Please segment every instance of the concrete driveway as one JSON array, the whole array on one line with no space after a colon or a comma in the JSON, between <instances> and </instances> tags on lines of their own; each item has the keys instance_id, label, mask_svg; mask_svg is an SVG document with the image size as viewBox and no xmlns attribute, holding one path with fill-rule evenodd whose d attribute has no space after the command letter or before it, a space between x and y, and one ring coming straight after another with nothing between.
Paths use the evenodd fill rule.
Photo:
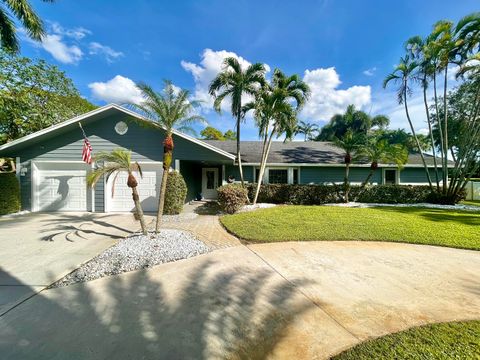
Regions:
<instances>
[{"instance_id":1,"label":"concrete driveway","mask_svg":"<svg viewBox=\"0 0 480 360\"><path fill-rule=\"evenodd\" d=\"M436 247L391 243L353 242L299 242L231 247L189 259L158 266L148 270L132 272L71 286L43 291L0 317L0 352L5 359L222 359L226 358L323 359L369 338L432 322L474 319L480 319L480 252Z\"/></svg>"},{"instance_id":2,"label":"concrete driveway","mask_svg":"<svg viewBox=\"0 0 480 360\"><path fill-rule=\"evenodd\" d=\"M0 314L44 288L65 275L110 246L133 230L137 230L138 225L134 221L133 216L129 214L58 213L57 213L34 213L12 217L0 217Z\"/></svg>"}]
</instances>

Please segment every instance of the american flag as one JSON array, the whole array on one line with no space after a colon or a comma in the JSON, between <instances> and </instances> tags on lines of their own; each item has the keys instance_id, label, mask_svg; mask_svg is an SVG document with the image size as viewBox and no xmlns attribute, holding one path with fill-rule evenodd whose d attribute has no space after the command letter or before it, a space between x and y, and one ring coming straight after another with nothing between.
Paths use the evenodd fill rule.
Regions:
<instances>
[{"instance_id":1,"label":"american flag","mask_svg":"<svg viewBox=\"0 0 480 360\"><path fill-rule=\"evenodd\" d=\"M81 125L81 123L79 123L80 128L82 131L84 138L84 143L82 151L82 159L85 163L90 164L92 163L92 147Z\"/></svg>"}]
</instances>

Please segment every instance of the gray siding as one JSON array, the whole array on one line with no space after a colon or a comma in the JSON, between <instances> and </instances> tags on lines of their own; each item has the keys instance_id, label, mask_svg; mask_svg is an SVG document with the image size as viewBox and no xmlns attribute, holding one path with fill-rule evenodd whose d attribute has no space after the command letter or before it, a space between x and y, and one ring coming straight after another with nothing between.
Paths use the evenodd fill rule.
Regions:
<instances>
[{"instance_id":1,"label":"gray siding","mask_svg":"<svg viewBox=\"0 0 480 360\"><path fill-rule=\"evenodd\" d=\"M240 181L240 173L238 167L233 165L227 165L225 168L225 179L229 178L228 177L228 176L233 175L236 181ZM254 167L250 166L243 166L244 180L247 182L253 182L254 179L253 170Z\"/></svg>"},{"instance_id":2,"label":"gray siding","mask_svg":"<svg viewBox=\"0 0 480 360\"><path fill-rule=\"evenodd\" d=\"M427 175L423 167L417 168L404 168L400 173L400 183L413 183L411 184L420 183L428 183ZM435 170L430 168L430 174L432 182L435 183L436 179ZM443 171L439 169L438 174L441 181Z\"/></svg>"},{"instance_id":3,"label":"gray siding","mask_svg":"<svg viewBox=\"0 0 480 360\"><path fill-rule=\"evenodd\" d=\"M342 182L345 175L345 167L302 167L300 171L300 183L303 184L311 184L309 183L317 184L337 182ZM358 168L352 167L350 170L349 180L353 182L361 182L365 180L370 172L370 168ZM381 169L378 169L371 178L371 182L381 183L382 175Z\"/></svg>"}]
</instances>

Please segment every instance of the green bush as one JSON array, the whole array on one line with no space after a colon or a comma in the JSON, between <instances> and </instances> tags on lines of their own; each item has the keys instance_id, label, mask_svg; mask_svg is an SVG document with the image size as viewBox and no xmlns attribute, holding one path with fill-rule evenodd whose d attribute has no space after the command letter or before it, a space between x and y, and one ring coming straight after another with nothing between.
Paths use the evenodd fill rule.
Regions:
<instances>
[{"instance_id":1,"label":"green bush","mask_svg":"<svg viewBox=\"0 0 480 360\"><path fill-rule=\"evenodd\" d=\"M176 171L169 173L167 183L165 197L164 209L163 214L168 215L174 215L179 214L182 212L186 197L187 193L187 186L185 181L182 175L179 172Z\"/></svg>"},{"instance_id":2,"label":"green bush","mask_svg":"<svg viewBox=\"0 0 480 360\"><path fill-rule=\"evenodd\" d=\"M281 204L308 205L319 205L329 203L337 203L342 202L343 185L303 185L281 184L266 184L261 186L258 202ZM377 185L366 188L360 193L360 186L351 186L350 195L351 200L357 198L357 201L369 203L386 203L390 204L405 203L419 203L432 201L432 195L428 186L392 185ZM252 200L255 192L256 184L248 184L248 195Z\"/></svg>"},{"instance_id":3,"label":"green bush","mask_svg":"<svg viewBox=\"0 0 480 360\"><path fill-rule=\"evenodd\" d=\"M13 213L20 211L21 206L20 201L20 190L19 183L16 177L16 173L0 173L0 215L3 215Z\"/></svg>"},{"instance_id":4,"label":"green bush","mask_svg":"<svg viewBox=\"0 0 480 360\"><path fill-rule=\"evenodd\" d=\"M248 202L248 194L247 189L240 184L229 184L220 187L217 189L218 195L218 200L221 210L226 213L231 214L235 213L237 211Z\"/></svg>"}]
</instances>

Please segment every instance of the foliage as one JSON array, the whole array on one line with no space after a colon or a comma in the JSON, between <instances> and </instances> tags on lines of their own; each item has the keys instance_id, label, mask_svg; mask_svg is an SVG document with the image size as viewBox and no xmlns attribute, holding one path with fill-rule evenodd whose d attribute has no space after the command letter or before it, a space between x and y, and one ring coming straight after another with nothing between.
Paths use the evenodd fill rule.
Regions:
<instances>
[{"instance_id":1,"label":"foliage","mask_svg":"<svg viewBox=\"0 0 480 360\"><path fill-rule=\"evenodd\" d=\"M312 123L308 123L304 121L300 121L297 126L296 131L295 129L295 134L303 134L304 136L304 141L310 141L314 139L315 138L315 134L319 133L320 130L317 124Z\"/></svg>"},{"instance_id":2,"label":"foliage","mask_svg":"<svg viewBox=\"0 0 480 360\"><path fill-rule=\"evenodd\" d=\"M218 200L221 210L226 213L231 214L235 213L237 211L248 202L247 193L247 189L239 184L228 184L222 186L217 189L218 195Z\"/></svg>"},{"instance_id":3,"label":"foliage","mask_svg":"<svg viewBox=\"0 0 480 360\"><path fill-rule=\"evenodd\" d=\"M264 203L303 205L318 205L343 202L343 197L342 188L335 185L325 185L319 184L315 185L273 184L265 184L260 187L258 201ZM356 197L358 201L368 203L385 203L389 204L410 203L420 203L429 202L432 198L431 192L428 186L392 185L375 185L363 189L358 186L351 186L350 191L353 197ZM256 184L249 184L247 187L250 199L256 189Z\"/></svg>"},{"instance_id":4,"label":"foliage","mask_svg":"<svg viewBox=\"0 0 480 360\"><path fill-rule=\"evenodd\" d=\"M384 85L393 82L398 82L397 95L399 103L404 105L405 113L418 148L421 147L410 116L407 100L414 90L418 88L423 92L424 107L432 148L435 173L435 191L441 195L442 201L453 203L465 187L468 179L480 169L480 153L479 149L480 127L480 13L473 13L459 20L456 24L446 20L439 21L434 25L431 33L427 37L414 36L405 42L405 54L393 73L386 77ZM454 91L448 92L449 84L449 75L453 72L462 85ZM423 161L430 185L434 189L426 163ZM449 171L449 158L453 158L454 164L453 170ZM441 155L438 161L436 154ZM433 94L433 100L429 99Z\"/></svg>"},{"instance_id":5,"label":"foliage","mask_svg":"<svg viewBox=\"0 0 480 360\"><path fill-rule=\"evenodd\" d=\"M333 241L337 240L358 241L377 241L400 242L429 245L444 246L466 249L480 250L480 234L478 230L480 223L480 213L474 212L408 207L353 208L334 206L279 206L271 208L224 216L220 220L227 229L242 239L259 242L306 241Z\"/></svg>"},{"instance_id":6,"label":"foliage","mask_svg":"<svg viewBox=\"0 0 480 360\"><path fill-rule=\"evenodd\" d=\"M164 80L164 88L162 92L157 92L150 86L144 83L138 83L136 87L142 92L143 100L141 104L128 104L134 109L142 114L150 120L143 125L157 129L161 127L165 132L163 155L163 174L160 189L155 231L159 232L163 214L170 167L173 157L174 142L173 137L173 129L177 129L184 132L194 132L192 125L197 122L205 123L207 121L203 117L195 113L196 108L201 104L197 101L189 98L190 92L184 89L177 90L170 81Z\"/></svg>"},{"instance_id":7,"label":"foliage","mask_svg":"<svg viewBox=\"0 0 480 360\"><path fill-rule=\"evenodd\" d=\"M259 130L259 135L263 140L263 145L260 165L259 178L263 179L271 145L274 136L277 138L284 134L286 138L293 138L297 129L297 114L306 102L310 94L310 90L307 84L297 75L287 76L278 69L275 69L271 82L264 85L255 96L255 100L243 106L243 113L253 110L256 123ZM260 190L260 182L253 198L253 204L255 204Z\"/></svg>"},{"instance_id":8,"label":"foliage","mask_svg":"<svg viewBox=\"0 0 480 360\"><path fill-rule=\"evenodd\" d=\"M137 187L138 184L134 174L136 171L142 178L142 170L138 162L132 162L131 157L131 151L119 148L114 150L111 152L100 152L95 156L93 160L96 164L96 168L87 175L87 186L94 187L99 180L105 177L107 181L113 175L112 196L114 195L115 184L117 179L117 174L120 172L127 172L128 176L127 181L127 186L132 189L132 196L136 210L135 216L140 222L143 234L147 235L147 229L141 204L139 198Z\"/></svg>"},{"instance_id":9,"label":"foliage","mask_svg":"<svg viewBox=\"0 0 480 360\"><path fill-rule=\"evenodd\" d=\"M412 134L408 133L403 129L379 129L374 131L374 135L377 139L382 140L386 140L390 144L394 145L398 144L406 147L409 152L418 152L420 151ZM432 148L431 141L427 135L417 134L417 137L420 143L420 146L423 151L427 151Z\"/></svg>"},{"instance_id":10,"label":"foliage","mask_svg":"<svg viewBox=\"0 0 480 360\"><path fill-rule=\"evenodd\" d=\"M94 105L82 98L71 80L55 66L47 64L44 60L35 61L25 57L17 56L0 51L0 143L16 139L94 109Z\"/></svg>"},{"instance_id":11,"label":"foliage","mask_svg":"<svg viewBox=\"0 0 480 360\"><path fill-rule=\"evenodd\" d=\"M182 212L186 197L187 193L187 186L185 181L182 175L179 172L175 171L170 173L168 177L166 190L165 197L165 202L164 207L163 214L168 215L174 215L179 214Z\"/></svg>"},{"instance_id":12,"label":"foliage","mask_svg":"<svg viewBox=\"0 0 480 360\"><path fill-rule=\"evenodd\" d=\"M211 126L206 126L200 133L202 139L207 140L218 140L222 141L229 140L236 140L236 135L234 131L230 130L228 130L224 133L223 133L219 130Z\"/></svg>"},{"instance_id":13,"label":"foliage","mask_svg":"<svg viewBox=\"0 0 480 360\"><path fill-rule=\"evenodd\" d=\"M16 34L17 30L14 22L12 19L13 16L17 18L21 23L27 34L31 39L40 41L44 34L43 23L31 6L28 0L2 0L1 2L3 6L0 5L0 48L12 52L19 52L19 42ZM41 0L45 2L53 2L53 0Z\"/></svg>"},{"instance_id":14,"label":"foliage","mask_svg":"<svg viewBox=\"0 0 480 360\"><path fill-rule=\"evenodd\" d=\"M3 215L13 213L20 211L21 206L20 199L20 188L18 180L14 171L9 173L0 173L0 215Z\"/></svg>"},{"instance_id":15,"label":"foliage","mask_svg":"<svg viewBox=\"0 0 480 360\"><path fill-rule=\"evenodd\" d=\"M334 360L359 360L382 359L406 359L417 360L429 358L432 359L474 359L480 357L480 321L467 321L463 322L441 323L412 328L405 331L387 335L379 338L366 341L332 358Z\"/></svg>"},{"instance_id":16,"label":"foliage","mask_svg":"<svg viewBox=\"0 0 480 360\"><path fill-rule=\"evenodd\" d=\"M255 96L258 91L258 88L264 85L266 69L263 64L257 63L249 65L246 69L242 69L241 65L237 59L233 57L229 57L224 60L223 69L211 82L209 88L209 93L215 98L214 102L214 106L217 112L221 112L221 104L225 99L230 98L231 102L231 111L232 115L236 120L237 159L242 185L244 184L243 168L242 167L240 147L241 130L240 126L244 116L242 104L242 96L248 95Z\"/></svg>"}]
</instances>

